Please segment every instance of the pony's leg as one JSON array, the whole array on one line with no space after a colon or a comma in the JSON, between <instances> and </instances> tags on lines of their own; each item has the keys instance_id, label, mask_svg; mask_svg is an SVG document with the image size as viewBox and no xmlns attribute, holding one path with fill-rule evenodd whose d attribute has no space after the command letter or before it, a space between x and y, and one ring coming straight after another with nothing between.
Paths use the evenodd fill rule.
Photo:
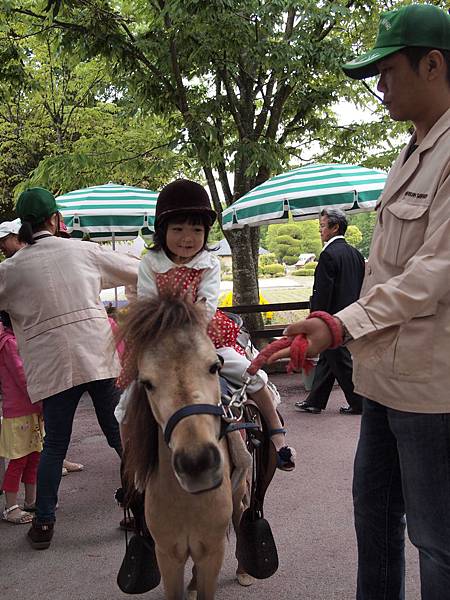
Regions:
<instances>
[{"instance_id":1,"label":"pony's leg","mask_svg":"<svg viewBox=\"0 0 450 600\"><path fill-rule=\"evenodd\" d=\"M199 561L196 561L197 579L197 600L214 600L217 585L217 581L224 557L225 543L223 540L215 546L215 551L210 553Z\"/></svg>"},{"instance_id":2,"label":"pony's leg","mask_svg":"<svg viewBox=\"0 0 450 600\"><path fill-rule=\"evenodd\" d=\"M157 560L161 575L165 592L165 600L184 600L184 569L185 561L178 560L161 552L160 553L156 547Z\"/></svg>"},{"instance_id":3,"label":"pony's leg","mask_svg":"<svg viewBox=\"0 0 450 600\"><path fill-rule=\"evenodd\" d=\"M194 563L192 570L192 576L191 580L188 585L187 590L187 597L186 595L187 600L196 600L197 598L197 570L195 565Z\"/></svg>"},{"instance_id":4,"label":"pony's leg","mask_svg":"<svg viewBox=\"0 0 450 600\"><path fill-rule=\"evenodd\" d=\"M245 494L250 494L249 488L247 491L248 484L245 478L239 489L233 494L233 506L232 521L234 530L237 536L240 520L245 507L244 505L244 501L249 501ZM252 585L256 580L242 568L238 560L238 566L236 572L236 577L239 584L245 587Z\"/></svg>"}]
</instances>

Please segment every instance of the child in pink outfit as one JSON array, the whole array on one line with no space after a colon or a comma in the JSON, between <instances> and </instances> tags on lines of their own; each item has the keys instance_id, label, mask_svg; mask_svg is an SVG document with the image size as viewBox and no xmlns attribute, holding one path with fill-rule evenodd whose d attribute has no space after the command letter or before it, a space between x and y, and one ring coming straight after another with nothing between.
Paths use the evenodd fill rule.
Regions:
<instances>
[{"instance_id":1,"label":"child in pink outfit","mask_svg":"<svg viewBox=\"0 0 450 600\"><path fill-rule=\"evenodd\" d=\"M0 323L0 380L3 403L3 417L0 435L0 455L10 460L3 479L2 487L6 497L6 507L1 518L7 521L16 524L30 523L33 515L25 511L34 509L36 491L37 469L42 448L43 426L40 403L32 404L28 395L22 360L18 352L16 340L6 313L2 313L2 323ZM20 481L24 482L25 490L24 512L17 503L17 497Z\"/></svg>"}]
</instances>

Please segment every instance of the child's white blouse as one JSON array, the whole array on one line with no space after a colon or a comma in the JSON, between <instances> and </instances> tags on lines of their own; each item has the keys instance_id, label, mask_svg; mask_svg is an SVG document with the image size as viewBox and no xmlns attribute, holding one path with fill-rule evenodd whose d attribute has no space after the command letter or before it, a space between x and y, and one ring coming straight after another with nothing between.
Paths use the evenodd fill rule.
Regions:
<instances>
[{"instance_id":1,"label":"child's white blouse","mask_svg":"<svg viewBox=\"0 0 450 600\"><path fill-rule=\"evenodd\" d=\"M138 273L138 282L137 291L138 297L153 296L158 295L158 288L155 276L156 273L165 273L173 269L184 267L198 271L202 271L202 274L198 290L198 300L206 299L206 304L210 318L212 318L216 311L220 292L220 262L212 253L204 250L199 253L188 262L181 265L175 263L167 256L163 250L155 252L149 251L141 260Z\"/></svg>"}]
</instances>

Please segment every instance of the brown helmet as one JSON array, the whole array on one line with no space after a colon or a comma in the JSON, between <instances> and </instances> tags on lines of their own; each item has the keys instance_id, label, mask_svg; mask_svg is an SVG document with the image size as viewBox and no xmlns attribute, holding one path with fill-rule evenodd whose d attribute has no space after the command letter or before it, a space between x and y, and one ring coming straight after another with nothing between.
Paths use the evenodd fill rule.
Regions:
<instances>
[{"instance_id":1,"label":"brown helmet","mask_svg":"<svg viewBox=\"0 0 450 600\"><path fill-rule=\"evenodd\" d=\"M178 179L164 187L159 194L156 205L155 218L155 227L159 227L163 221L171 216L178 215L185 213L194 213L201 214L207 217L210 227L216 219L216 212L212 210L208 194L204 188L198 183L184 179Z\"/></svg>"}]
</instances>

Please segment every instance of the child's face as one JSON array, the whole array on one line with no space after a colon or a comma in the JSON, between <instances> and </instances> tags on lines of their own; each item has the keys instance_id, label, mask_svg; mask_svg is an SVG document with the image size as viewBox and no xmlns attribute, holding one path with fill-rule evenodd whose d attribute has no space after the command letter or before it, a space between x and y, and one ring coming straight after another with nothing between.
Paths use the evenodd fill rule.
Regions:
<instances>
[{"instance_id":1,"label":"child's face","mask_svg":"<svg viewBox=\"0 0 450 600\"><path fill-rule=\"evenodd\" d=\"M199 252L201 251L204 245L205 237L205 229L203 224L191 224L187 222L183 223L169 223L167 228L166 239L166 245L172 256L173 263L182 264L187 262Z\"/></svg>"}]
</instances>

